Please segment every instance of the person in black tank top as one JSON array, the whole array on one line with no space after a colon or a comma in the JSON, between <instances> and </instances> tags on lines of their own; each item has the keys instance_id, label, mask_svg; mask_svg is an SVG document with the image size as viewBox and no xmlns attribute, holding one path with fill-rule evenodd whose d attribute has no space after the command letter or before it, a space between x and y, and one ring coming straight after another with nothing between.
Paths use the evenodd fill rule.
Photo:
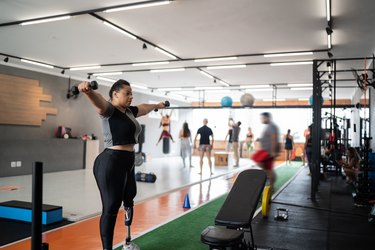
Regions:
<instances>
[{"instance_id":1,"label":"person in black tank top","mask_svg":"<svg viewBox=\"0 0 375 250\"><path fill-rule=\"evenodd\" d=\"M133 99L131 85L126 81L121 79L114 83L109 92L110 100L109 102L99 93L91 89L89 82L82 82L78 85L78 89L85 94L94 106L102 121L104 144L105 148L103 152L98 155L95 161L93 171L99 189L102 202L102 212L100 220L100 232L102 245L103 249L111 250L113 246L113 237L115 224L119 208L123 202L125 213L125 226L130 227L133 216L133 200L136 194L136 187L134 167L134 158L135 160L134 145L138 142L138 138L141 128L136 118L147 114L155 109L160 109L165 107L164 103L152 104L141 104L137 106L130 106ZM131 246L130 235L127 235L125 247Z\"/></svg>"},{"instance_id":2,"label":"person in black tank top","mask_svg":"<svg viewBox=\"0 0 375 250\"><path fill-rule=\"evenodd\" d=\"M287 131L287 133L284 137L284 139L285 145L284 143L285 154L286 164L291 164L291 158L292 152L294 145L293 136L289 133L291 132L289 128Z\"/></svg>"}]
</instances>

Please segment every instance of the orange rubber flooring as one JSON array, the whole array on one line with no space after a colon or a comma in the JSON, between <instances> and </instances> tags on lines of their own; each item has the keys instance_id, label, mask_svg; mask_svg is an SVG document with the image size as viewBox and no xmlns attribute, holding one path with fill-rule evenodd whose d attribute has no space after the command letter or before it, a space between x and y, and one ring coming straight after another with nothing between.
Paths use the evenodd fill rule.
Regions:
<instances>
[{"instance_id":1,"label":"orange rubber flooring","mask_svg":"<svg viewBox=\"0 0 375 250\"><path fill-rule=\"evenodd\" d=\"M131 228L132 232L132 239L182 215L190 210L183 208L184 200L187 193L190 201L191 209L193 209L224 194L228 193L237 175L238 174L229 174L223 177L220 177L209 180L175 191L160 196L135 204L135 211L133 221ZM98 216L78 222L47 232L43 233L43 242L48 242L50 250L65 250L69 249L78 250L91 250L102 249L101 245L99 229L99 222L100 216ZM114 242L114 247L124 241L126 236L126 229L124 225L124 213L122 208L118 215L115 229ZM5 250L22 250L31 249L31 239L29 238L13 243L2 248Z\"/></svg>"}]
</instances>

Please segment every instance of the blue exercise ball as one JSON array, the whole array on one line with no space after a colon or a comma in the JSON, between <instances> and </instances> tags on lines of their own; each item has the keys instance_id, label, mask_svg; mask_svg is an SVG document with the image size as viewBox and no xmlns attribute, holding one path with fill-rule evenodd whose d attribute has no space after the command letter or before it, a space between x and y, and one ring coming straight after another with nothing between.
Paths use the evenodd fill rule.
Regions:
<instances>
[{"instance_id":1,"label":"blue exercise ball","mask_svg":"<svg viewBox=\"0 0 375 250\"><path fill-rule=\"evenodd\" d=\"M310 96L309 99L309 105L313 105L313 96ZM322 106L324 102L324 98L322 97L321 97L321 102Z\"/></svg>"},{"instance_id":2,"label":"blue exercise ball","mask_svg":"<svg viewBox=\"0 0 375 250\"><path fill-rule=\"evenodd\" d=\"M231 107L233 103L232 98L228 96L224 96L221 100L221 106L224 107Z\"/></svg>"}]
</instances>

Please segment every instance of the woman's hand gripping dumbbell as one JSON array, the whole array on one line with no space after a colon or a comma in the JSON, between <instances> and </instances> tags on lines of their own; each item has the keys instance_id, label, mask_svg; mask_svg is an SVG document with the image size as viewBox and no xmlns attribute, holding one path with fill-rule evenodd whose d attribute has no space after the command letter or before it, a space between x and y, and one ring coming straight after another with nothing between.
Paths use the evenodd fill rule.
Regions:
<instances>
[{"instance_id":1,"label":"woman's hand gripping dumbbell","mask_svg":"<svg viewBox=\"0 0 375 250\"><path fill-rule=\"evenodd\" d=\"M167 99L163 104L164 104L164 108L167 107L171 106L170 105L170 103ZM157 108L153 110L156 112L158 112L158 108Z\"/></svg>"},{"instance_id":2,"label":"woman's hand gripping dumbbell","mask_svg":"<svg viewBox=\"0 0 375 250\"><path fill-rule=\"evenodd\" d=\"M98 89L98 83L96 81L93 81L89 82L83 82L81 83L77 86L73 86L71 89L72 94L74 95L78 95L80 91L81 92L86 93L92 91L90 90L94 90Z\"/></svg>"}]
</instances>

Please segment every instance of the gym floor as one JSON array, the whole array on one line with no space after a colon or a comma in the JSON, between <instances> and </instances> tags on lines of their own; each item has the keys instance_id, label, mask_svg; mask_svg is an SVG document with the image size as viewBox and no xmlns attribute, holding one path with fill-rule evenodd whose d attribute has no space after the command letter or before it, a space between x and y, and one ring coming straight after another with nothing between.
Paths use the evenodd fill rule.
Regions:
<instances>
[{"instance_id":1,"label":"gym floor","mask_svg":"<svg viewBox=\"0 0 375 250\"><path fill-rule=\"evenodd\" d=\"M79 170L49 173L44 173L43 203L47 204L63 206L63 217L70 221L77 221L97 215L101 212L101 205L100 196L93 174L92 169L83 169ZM139 202L168 192L212 178L216 178L232 171L242 169L252 164L250 160L246 159L241 159L240 168L233 168L233 160L230 156L228 167L213 167L214 175L210 177L207 159L204 159L203 176L199 175L199 157L193 157L193 168L184 168L180 157L169 157L151 159L140 167L136 167L135 171L152 172L157 175L157 180L154 184L138 182L137 187L138 192L134 202ZM31 175L7 177L0 178L1 186L10 186L16 189L11 191L1 191L0 202L12 200L31 201Z\"/></svg>"},{"instance_id":2,"label":"gym floor","mask_svg":"<svg viewBox=\"0 0 375 250\"><path fill-rule=\"evenodd\" d=\"M316 202L312 202L310 198L310 179L307 168L303 168L289 184L281 192L276 194L271 204L271 211L268 218L262 218L261 213L257 214L253 221L255 244L260 248L287 249L373 249L375 241L375 227L367 222L369 208L354 206L349 187L341 177L331 175L320 184ZM228 192L236 176L240 171L253 166L252 162L244 159L239 168L225 167L218 167L214 169L215 174L210 177L207 167L202 177L198 175L198 159L194 158L193 162L194 168L189 169L183 168L178 157L169 158L154 159L138 169L144 171L153 171L159 176L156 184L138 183L138 192L134 222L132 228L132 238L136 237L154 229ZM87 214L81 218L90 217L43 234L43 240L49 243L50 249L56 250L75 249L100 249L99 226L99 215L91 217ZM97 192L95 185L91 186L91 171L71 171L59 173L47 174L45 180L51 179L72 178L77 188L88 196ZM124 240L126 231L123 224L124 214L121 210L119 214L115 230L114 245L119 246ZM100 205L100 201L95 198L89 203L78 201L82 196L81 192L72 192L69 196L76 196L77 208L85 207L87 211L94 211L88 207ZM4 246L3 250L30 249L30 239L26 239ZM287 208L289 217L286 221L275 221L276 208ZM185 194L189 194L191 210L183 209ZM1 183L14 185L10 178L1 178ZM25 188L21 188L13 192L32 193ZM45 202L48 198L50 192L45 192ZM22 187L27 186L27 183L17 183ZM2 191L1 200L6 199ZM74 207L70 207L70 211L74 211Z\"/></svg>"},{"instance_id":3,"label":"gym floor","mask_svg":"<svg viewBox=\"0 0 375 250\"><path fill-rule=\"evenodd\" d=\"M370 207L358 207L354 205L350 187L341 176L332 175L321 181L315 203L310 198L310 185L311 179L308 175L308 169L304 168L286 188L274 198L271 204L271 212L268 218L264 219L260 213L254 218L252 223L254 232L255 244L261 247L277 249L304 249L308 250L325 249L341 249L356 250L375 249L375 229L374 225L368 222L368 216L370 211ZM276 220L274 218L277 208L284 208L288 209L288 220L284 221Z\"/></svg>"},{"instance_id":4,"label":"gym floor","mask_svg":"<svg viewBox=\"0 0 375 250\"><path fill-rule=\"evenodd\" d=\"M208 166L207 159L204 159L203 175L199 175L199 157L193 157L193 168L183 168L181 157L164 157L152 159L145 163L141 167L137 167L135 171L151 172L155 173L158 179L154 184L137 182L136 211L132 231L132 237L136 236L171 220L188 211L183 206L185 195L189 194L190 204L193 209L228 192L233 181L232 177L242 170L254 166L251 160L241 159L239 167L233 168L233 158L229 157L228 167L215 166L213 170L214 175L210 176ZM55 250L78 249L100 249L99 222L101 207L100 197L91 169L79 170L44 174L43 200L44 204L58 205L63 206L63 218L77 222L43 234L44 240L49 243L51 249ZM31 175L26 176L8 177L0 178L1 186L13 186L16 190L11 191L1 190L0 201L16 200L31 201ZM124 241L126 231L123 223L124 215L122 210L119 214L115 231L114 244ZM4 250L17 249L30 249L30 238L4 246Z\"/></svg>"}]
</instances>

